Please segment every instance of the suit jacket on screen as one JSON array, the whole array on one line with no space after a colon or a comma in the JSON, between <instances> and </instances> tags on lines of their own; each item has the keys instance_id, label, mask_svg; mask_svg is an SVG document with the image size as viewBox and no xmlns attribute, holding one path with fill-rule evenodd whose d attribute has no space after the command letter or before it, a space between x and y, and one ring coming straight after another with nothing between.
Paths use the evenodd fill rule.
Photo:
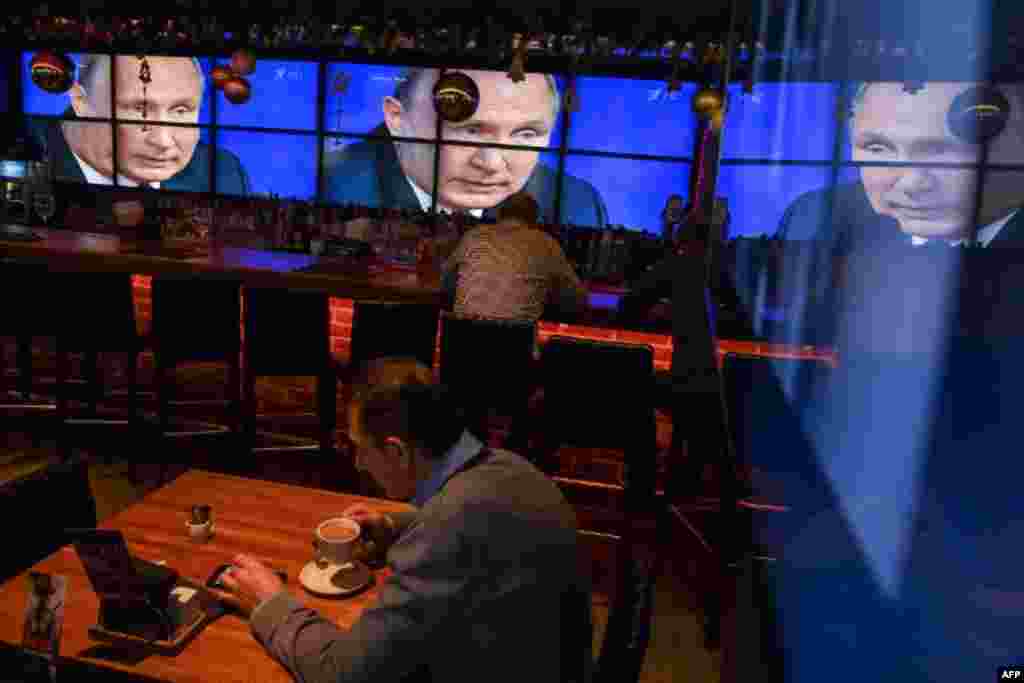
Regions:
<instances>
[{"instance_id":1,"label":"suit jacket on screen","mask_svg":"<svg viewBox=\"0 0 1024 683\"><path fill-rule=\"evenodd\" d=\"M178 173L161 183L161 189L176 191L210 192L210 156L215 154L214 165L217 183L216 191L220 194L249 196L250 192L250 183L246 172L237 156L230 152L201 143L196 146L190 162ZM59 121L32 121L32 130L54 166L55 177L59 180L85 183L86 179L65 138Z\"/></svg>"},{"instance_id":2,"label":"suit jacket on screen","mask_svg":"<svg viewBox=\"0 0 1024 683\"><path fill-rule=\"evenodd\" d=\"M908 243L909 238L900 231L897 220L878 215L872 207L861 183L857 182L809 192L802 195L789 206L780 221L777 236L787 240L821 240L834 246L842 246L847 248L882 247ZM1024 212L1018 212L989 243L989 248L1016 247L1024 243Z\"/></svg>"},{"instance_id":3,"label":"suit jacket on screen","mask_svg":"<svg viewBox=\"0 0 1024 683\"><path fill-rule=\"evenodd\" d=\"M382 124L370 133L382 137L377 140L360 142L350 145L325 162L325 181L326 199L333 202L358 204L367 206L400 209L422 209L419 201L406 179L401 167L392 142L387 138L387 130ZM607 210L601 196L591 184L581 179L565 174L561 198L563 221L572 224L603 227L607 224ZM538 201L544 222L559 222L554 214L557 173L543 164L538 163L523 189ZM484 218L493 218L496 210L487 208L484 213Z\"/></svg>"}]
</instances>

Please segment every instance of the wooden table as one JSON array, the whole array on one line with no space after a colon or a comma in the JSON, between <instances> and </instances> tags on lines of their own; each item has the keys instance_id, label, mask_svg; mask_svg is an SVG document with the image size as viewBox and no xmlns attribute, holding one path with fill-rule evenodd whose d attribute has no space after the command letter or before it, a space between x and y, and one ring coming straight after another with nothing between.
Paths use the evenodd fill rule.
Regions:
<instances>
[{"instance_id":1,"label":"wooden table","mask_svg":"<svg viewBox=\"0 0 1024 683\"><path fill-rule=\"evenodd\" d=\"M121 272L148 275L194 275L206 277L225 277L241 280L243 285L324 291L333 296L354 299L381 299L398 302L441 302L443 297L438 274L423 277L413 268L372 267L363 272L348 272L341 267L328 273L297 272L318 263L317 257L256 249L211 245L206 254L192 258L175 258L138 252L138 242L111 234L35 228L44 239L36 242L20 242L0 240L0 259L43 262L53 270Z\"/></svg>"},{"instance_id":2,"label":"wooden table","mask_svg":"<svg viewBox=\"0 0 1024 683\"><path fill-rule=\"evenodd\" d=\"M183 576L203 583L218 565L230 561L239 552L248 553L288 573L288 588L295 597L341 627L351 626L366 607L375 601L382 582L390 570L378 570L375 585L358 596L340 600L313 597L296 580L303 566L310 560L313 529L320 521L339 514L348 505L363 500L384 511L407 509L400 503L192 470L100 525L105 528L122 530L132 555L152 561L164 561ZM186 682L215 681L219 683L285 683L292 680L286 670L273 660L252 635L248 621L228 613L208 625L176 656L149 655L138 661L115 653L109 645L90 640L87 629L96 623L99 603L74 549L68 545L33 567L34 571L66 575L70 581L60 653L62 660L164 681ZM26 577L23 573L0 586L0 644L19 646L27 596ZM212 504L216 534L206 543L191 542L184 526L191 505L197 503Z\"/></svg>"}]
</instances>

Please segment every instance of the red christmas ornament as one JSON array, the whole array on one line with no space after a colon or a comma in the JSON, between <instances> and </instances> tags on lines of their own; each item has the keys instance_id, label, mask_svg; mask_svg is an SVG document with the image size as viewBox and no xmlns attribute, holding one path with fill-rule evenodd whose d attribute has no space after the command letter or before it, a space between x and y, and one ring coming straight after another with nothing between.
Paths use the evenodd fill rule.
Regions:
<instances>
[{"instance_id":1,"label":"red christmas ornament","mask_svg":"<svg viewBox=\"0 0 1024 683\"><path fill-rule=\"evenodd\" d=\"M232 54L231 63L231 68L233 72L241 76L251 75L255 71L256 65L256 59L252 52L246 49L239 49Z\"/></svg>"},{"instance_id":2,"label":"red christmas ornament","mask_svg":"<svg viewBox=\"0 0 1024 683\"><path fill-rule=\"evenodd\" d=\"M31 78L36 85L48 93L58 94L68 92L73 82L74 66L68 57L61 53L46 51L41 51L35 55L31 61Z\"/></svg>"},{"instance_id":3,"label":"red christmas ornament","mask_svg":"<svg viewBox=\"0 0 1024 683\"><path fill-rule=\"evenodd\" d=\"M246 78L239 76L233 76L224 83L223 88L224 96L232 103L238 105L247 102L251 96L251 86Z\"/></svg>"},{"instance_id":4,"label":"red christmas ornament","mask_svg":"<svg viewBox=\"0 0 1024 683\"><path fill-rule=\"evenodd\" d=\"M211 71L211 77L216 88L220 90L228 80L232 79L234 75L230 69L223 65L216 65Z\"/></svg>"}]
</instances>

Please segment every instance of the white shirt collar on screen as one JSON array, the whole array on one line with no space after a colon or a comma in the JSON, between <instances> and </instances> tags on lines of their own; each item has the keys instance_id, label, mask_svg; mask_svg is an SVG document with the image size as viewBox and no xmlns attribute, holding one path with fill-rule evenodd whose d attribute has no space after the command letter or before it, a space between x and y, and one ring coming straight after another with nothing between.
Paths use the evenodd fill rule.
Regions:
<instances>
[{"instance_id":1,"label":"white shirt collar on screen","mask_svg":"<svg viewBox=\"0 0 1024 683\"><path fill-rule=\"evenodd\" d=\"M86 182L90 184L107 185L113 185L113 178L101 174L77 155L72 152L82 171L86 178ZM137 187L141 184L118 174L118 182L120 186L133 187ZM155 189L159 189L161 182L153 182L148 184Z\"/></svg>"},{"instance_id":2,"label":"white shirt collar on screen","mask_svg":"<svg viewBox=\"0 0 1024 683\"><path fill-rule=\"evenodd\" d=\"M989 243L1012 218L1018 213L1019 208L1004 217L979 229L977 237L979 243L983 246L988 246ZM911 241L913 246L920 246L928 243L930 239L917 236L911 236ZM951 246L958 246L962 244L963 240L950 241Z\"/></svg>"},{"instance_id":3,"label":"white shirt collar on screen","mask_svg":"<svg viewBox=\"0 0 1024 683\"><path fill-rule=\"evenodd\" d=\"M414 182L410 176L406 175L407 180L415 193L423 211L429 211L431 203L431 196L423 190ZM483 209L472 209L468 212L479 220L483 214ZM450 209L439 206L438 208L440 213L451 213Z\"/></svg>"}]
</instances>

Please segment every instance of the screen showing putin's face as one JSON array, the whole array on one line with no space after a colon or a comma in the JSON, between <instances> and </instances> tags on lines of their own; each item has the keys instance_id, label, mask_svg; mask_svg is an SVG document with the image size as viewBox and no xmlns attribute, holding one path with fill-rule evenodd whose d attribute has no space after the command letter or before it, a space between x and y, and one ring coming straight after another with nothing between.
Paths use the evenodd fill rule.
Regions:
<instances>
[{"instance_id":1,"label":"screen showing putin's face","mask_svg":"<svg viewBox=\"0 0 1024 683\"><path fill-rule=\"evenodd\" d=\"M441 130L442 140L450 143L439 146L438 204L443 208L472 210L493 208L524 187L538 161L539 149L507 149L458 143L514 145L542 148L548 145L556 122L558 97L552 80L543 74L531 73L520 83L513 82L503 71L465 71L478 85L480 96L478 109L469 120L458 123L443 122ZM391 135L431 139L435 137L437 120L432 101L432 89L438 78L437 70L425 70L419 74L406 103L392 97L385 98L383 106L387 126ZM403 172L423 191L429 193L433 186L434 168L433 146L399 142L395 145Z\"/></svg>"},{"instance_id":2,"label":"screen showing putin's face","mask_svg":"<svg viewBox=\"0 0 1024 683\"><path fill-rule=\"evenodd\" d=\"M863 88L855 105L852 123L852 160L860 162L895 162L906 166L863 166L861 176L866 193L875 212L896 219L902 232L923 237L959 238L967 236L973 215L977 173L973 168L944 167L917 164L976 164L980 158L980 145L961 140L954 135L947 124L947 113L955 98L974 84L930 82L917 92L909 93L901 82L871 83Z\"/></svg>"},{"instance_id":3,"label":"screen showing putin's face","mask_svg":"<svg viewBox=\"0 0 1024 683\"><path fill-rule=\"evenodd\" d=\"M117 124L117 173L137 183L163 182L180 172L191 160L200 136L199 128L158 125L162 123L193 124L198 122L204 87L203 77L193 59L182 57L146 57L151 81L144 86L140 78L141 59L133 56L117 56L115 65L116 91L115 114L122 121L145 121L145 124L125 123ZM79 122L65 125L69 145L75 154L104 176L112 177L114 172L112 135L110 124ZM110 117L110 58L94 57L95 61L71 90L71 100L75 115L82 117Z\"/></svg>"},{"instance_id":4,"label":"screen showing putin's face","mask_svg":"<svg viewBox=\"0 0 1024 683\"><path fill-rule=\"evenodd\" d=\"M920 90L909 91L902 82L878 82L862 85L855 99L851 127L853 161L870 163L889 162L891 166L862 166L859 173L874 212L895 219L904 233L927 238L959 239L969 236L972 230L983 145L957 136L950 126L950 114L959 96L982 85L976 82L926 82ZM989 165L1018 164L1024 157L1024 120L1022 116L1020 84L999 84L998 90L1009 106L1005 127L987 142L986 160ZM978 211L979 229L1001 219L1021 205L1019 173L990 173L986 177Z\"/></svg>"}]
</instances>

